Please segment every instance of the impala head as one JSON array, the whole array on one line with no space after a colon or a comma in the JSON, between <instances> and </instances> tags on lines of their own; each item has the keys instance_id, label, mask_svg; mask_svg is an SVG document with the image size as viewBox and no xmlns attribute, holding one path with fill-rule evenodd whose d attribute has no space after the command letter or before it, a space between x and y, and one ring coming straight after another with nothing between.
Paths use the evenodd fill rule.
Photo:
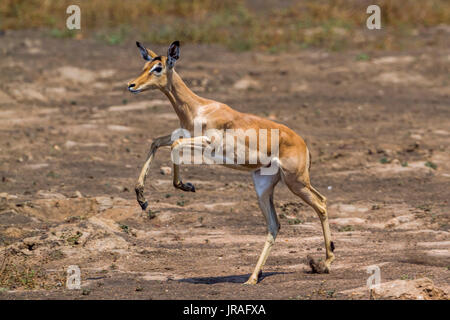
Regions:
<instances>
[{"instance_id":1,"label":"impala head","mask_svg":"<svg viewBox=\"0 0 450 320\"><path fill-rule=\"evenodd\" d=\"M167 56L159 56L152 51L146 48L138 42L136 43L142 57L146 62L140 75L135 79L128 83L128 89L130 92L137 93L151 89L162 89L167 87L169 82L169 78L175 64L179 57L179 51L180 45L179 41L174 41L169 47Z\"/></svg>"}]
</instances>

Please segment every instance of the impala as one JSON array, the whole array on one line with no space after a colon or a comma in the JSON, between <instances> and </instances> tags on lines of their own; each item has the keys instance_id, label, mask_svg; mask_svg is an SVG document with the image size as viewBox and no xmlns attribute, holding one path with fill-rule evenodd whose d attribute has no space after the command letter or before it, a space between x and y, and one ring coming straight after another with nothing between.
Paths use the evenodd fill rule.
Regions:
<instances>
[{"instance_id":1,"label":"impala","mask_svg":"<svg viewBox=\"0 0 450 320\"><path fill-rule=\"evenodd\" d=\"M147 209L148 203L144 196L144 186L150 165L158 148L165 146L170 146L172 150L187 150L193 148L206 148L213 142L205 134L206 130L213 129L223 131L230 129L249 131L254 130L258 135L258 142L255 149L245 144L247 155L258 151L263 148L271 155L269 166L275 166L276 170L270 174L264 174L262 170L269 165L258 160L254 163L246 162L232 165L224 164L225 166L251 172L260 208L266 221L268 232L264 247L261 253L254 270L245 284L256 284L273 245L280 227L273 201L274 188L281 179L293 193L298 196L315 210L321 222L324 237L326 252L326 259L316 262L312 258L309 262L313 272L322 273L328 273L334 258L334 245L331 238L327 212L326 198L322 195L311 185L309 175L311 164L311 156L304 140L291 129L283 125L254 115L238 112L225 104L198 96L189 89L173 67L179 58L180 48L180 41L175 41L169 46L167 56L159 56L139 43L136 43L142 57L146 62L142 71L138 77L128 83L128 90L133 93L138 93L151 89L159 89L165 94L171 103L179 119L181 128L190 132L194 130L195 123L200 121L202 125L202 131L189 138L174 139L173 135L162 136L153 140L147 158L139 176L135 189L138 201L143 211ZM173 187L186 191L195 192L195 187L190 183L183 183L180 177L179 164L174 162L173 167ZM269 135L265 142L259 135L261 129L277 132L278 143L276 152L272 152L270 141L274 138L273 134Z\"/></svg>"}]
</instances>

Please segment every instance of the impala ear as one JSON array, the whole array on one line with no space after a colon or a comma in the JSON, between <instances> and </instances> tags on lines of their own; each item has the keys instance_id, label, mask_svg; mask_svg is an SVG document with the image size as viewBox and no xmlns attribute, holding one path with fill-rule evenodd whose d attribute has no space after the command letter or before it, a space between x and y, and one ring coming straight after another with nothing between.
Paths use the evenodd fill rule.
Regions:
<instances>
[{"instance_id":1,"label":"impala ear","mask_svg":"<svg viewBox=\"0 0 450 320\"><path fill-rule=\"evenodd\" d=\"M157 56L154 52L144 47L140 42L136 42L137 47L138 47L142 57L144 60L149 61L153 59L153 58Z\"/></svg>"},{"instance_id":2,"label":"impala ear","mask_svg":"<svg viewBox=\"0 0 450 320\"><path fill-rule=\"evenodd\" d=\"M176 62L179 58L180 48L180 42L177 40L178 41L174 41L169 47L167 57L167 66L171 69L173 68Z\"/></svg>"}]
</instances>

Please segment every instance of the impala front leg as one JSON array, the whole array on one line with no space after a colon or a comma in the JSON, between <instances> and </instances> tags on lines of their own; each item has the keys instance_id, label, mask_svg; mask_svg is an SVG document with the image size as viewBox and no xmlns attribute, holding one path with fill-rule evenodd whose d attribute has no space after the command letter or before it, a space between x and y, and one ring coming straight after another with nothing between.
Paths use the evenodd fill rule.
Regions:
<instances>
[{"instance_id":1,"label":"impala front leg","mask_svg":"<svg viewBox=\"0 0 450 320\"><path fill-rule=\"evenodd\" d=\"M179 159L180 153L184 150L200 149L202 151L208 144L210 142L208 137L204 136L201 136L193 138L182 138L175 141L172 145L172 150L173 170L173 184L175 188L185 191L195 192L195 188L193 184L189 183L183 183L180 177L179 171L180 157Z\"/></svg>"},{"instance_id":2,"label":"impala front leg","mask_svg":"<svg viewBox=\"0 0 450 320\"><path fill-rule=\"evenodd\" d=\"M170 146L172 143L171 135L161 137L157 138L152 142L149 153L148 153L146 161L143 167L139 176L138 181L135 186L135 189L137 200L143 211L145 211L148 205L148 203L144 196L144 188L146 177L147 177L150 165L158 148L164 146Z\"/></svg>"},{"instance_id":3,"label":"impala front leg","mask_svg":"<svg viewBox=\"0 0 450 320\"><path fill-rule=\"evenodd\" d=\"M191 183L183 183L180 178L179 169L179 165L174 163L173 166L173 183L174 187L183 191L188 191L195 192L195 186Z\"/></svg>"}]
</instances>

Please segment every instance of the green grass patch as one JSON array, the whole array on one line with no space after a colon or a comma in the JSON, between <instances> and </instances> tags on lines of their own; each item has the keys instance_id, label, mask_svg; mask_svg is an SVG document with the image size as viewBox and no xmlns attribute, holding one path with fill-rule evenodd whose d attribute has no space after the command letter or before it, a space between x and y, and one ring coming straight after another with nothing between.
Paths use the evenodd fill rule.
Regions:
<instances>
[{"instance_id":1,"label":"green grass patch","mask_svg":"<svg viewBox=\"0 0 450 320\"><path fill-rule=\"evenodd\" d=\"M129 226L124 224L118 223L120 228L121 228L122 231L128 234L130 231L130 230Z\"/></svg>"},{"instance_id":2,"label":"green grass patch","mask_svg":"<svg viewBox=\"0 0 450 320\"><path fill-rule=\"evenodd\" d=\"M356 58L357 61L366 61L370 60L370 56L368 54L364 53L361 53L357 55Z\"/></svg>"},{"instance_id":3,"label":"green grass patch","mask_svg":"<svg viewBox=\"0 0 450 320\"><path fill-rule=\"evenodd\" d=\"M56 38L73 38L76 36L77 32L76 30L70 30L66 28L60 29L54 28L49 31L50 36Z\"/></svg>"},{"instance_id":4,"label":"green grass patch","mask_svg":"<svg viewBox=\"0 0 450 320\"><path fill-rule=\"evenodd\" d=\"M182 207L185 206L185 201L184 200L180 200L178 201L177 201L176 205L177 203L177 205Z\"/></svg>"},{"instance_id":5,"label":"green grass patch","mask_svg":"<svg viewBox=\"0 0 450 320\"><path fill-rule=\"evenodd\" d=\"M347 232L354 231L354 228L352 226L348 225L346 226L344 226L338 229L339 232Z\"/></svg>"},{"instance_id":6,"label":"green grass patch","mask_svg":"<svg viewBox=\"0 0 450 320\"><path fill-rule=\"evenodd\" d=\"M288 219L288 221L287 221L289 225L294 225L301 224L304 222L300 219L296 218L294 219Z\"/></svg>"},{"instance_id":7,"label":"green grass patch","mask_svg":"<svg viewBox=\"0 0 450 320\"><path fill-rule=\"evenodd\" d=\"M430 161L427 161L425 164L425 166L430 168L434 170L438 169L437 168L437 165L434 163Z\"/></svg>"},{"instance_id":8,"label":"green grass patch","mask_svg":"<svg viewBox=\"0 0 450 320\"><path fill-rule=\"evenodd\" d=\"M75 235L70 235L66 240L70 245L74 246L79 244L80 243L79 240L83 234L82 232L78 231L77 231Z\"/></svg>"}]
</instances>

